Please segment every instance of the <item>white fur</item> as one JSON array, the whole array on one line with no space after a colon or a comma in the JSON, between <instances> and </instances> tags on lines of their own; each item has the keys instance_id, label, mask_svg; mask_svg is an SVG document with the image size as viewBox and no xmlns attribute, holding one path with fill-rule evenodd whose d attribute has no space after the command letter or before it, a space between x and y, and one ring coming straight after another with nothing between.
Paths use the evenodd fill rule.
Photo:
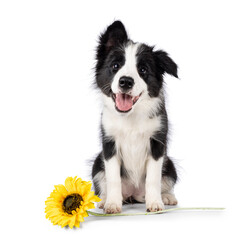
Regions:
<instances>
[{"instance_id":1,"label":"white fur","mask_svg":"<svg viewBox=\"0 0 240 240\"><path fill-rule=\"evenodd\" d=\"M148 158L146 169L146 197L145 195L146 203L146 208L150 211L156 211L164 209L164 205L162 201L161 194L161 182L162 174L161 176L163 161L163 157L162 157L156 161L156 160L151 157Z\"/></svg>"},{"instance_id":2,"label":"white fur","mask_svg":"<svg viewBox=\"0 0 240 240\"><path fill-rule=\"evenodd\" d=\"M140 183L142 178L145 174L146 164L146 160L148 159L150 148L150 142L149 140L153 133L159 129L161 123L160 118L154 118L150 119L147 115L134 114L127 116L120 116L116 113L116 109L114 112L105 107L103 112L102 121L104 128L106 136L110 136L114 138L116 146L117 153L117 157L119 161L122 159L125 167L129 174L132 184L136 187L138 187ZM144 124L142 124L142 121L139 121L139 117L143 118Z\"/></svg>"},{"instance_id":3,"label":"white fur","mask_svg":"<svg viewBox=\"0 0 240 240\"><path fill-rule=\"evenodd\" d=\"M107 196L106 197L106 202L104 206L105 211L108 213L112 213L121 212L122 204L121 180L120 173L120 161L114 155L114 157L108 160L109 161L104 161L105 167L106 187Z\"/></svg>"}]
</instances>

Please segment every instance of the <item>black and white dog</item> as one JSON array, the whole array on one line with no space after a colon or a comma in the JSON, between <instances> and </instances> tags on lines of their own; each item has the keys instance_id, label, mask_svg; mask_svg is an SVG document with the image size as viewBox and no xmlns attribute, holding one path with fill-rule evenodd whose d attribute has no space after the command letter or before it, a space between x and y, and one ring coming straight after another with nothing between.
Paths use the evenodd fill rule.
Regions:
<instances>
[{"instance_id":1,"label":"black and white dog","mask_svg":"<svg viewBox=\"0 0 240 240\"><path fill-rule=\"evenodd\" d=\"M146 207L147 211L158 211L164 208L164 204L169 205L173 205L178 204L173 192L173 187L177 180L177 174L173 163L167 155L167 146L168 120L165 105L163 86L163 74L167 73L177 77L177 66L165 51L160 50L155 51L153 47L148 46L144 44L134 42L129 39L124 26L120 21L114 21L100 37L96 56L97 60L96 67L96 83L102 94L104 102L101 122L102 140L103 149L96 159L92 169L92 174L95 190L102 200L98 206L104 209L106 213L114 213L121 212L122 202L129 201L146 202Z\"/></svg>"}]
</instances>

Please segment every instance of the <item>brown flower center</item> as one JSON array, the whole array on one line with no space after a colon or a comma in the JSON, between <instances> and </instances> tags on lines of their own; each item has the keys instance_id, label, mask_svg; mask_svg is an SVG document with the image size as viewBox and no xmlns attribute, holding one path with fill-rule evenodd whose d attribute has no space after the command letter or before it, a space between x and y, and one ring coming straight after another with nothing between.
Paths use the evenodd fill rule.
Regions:
<instances>
[{"instance_id":1,"label":"brown flower center","mask_svg":"<svg viewBox=\"0 0 240 240\"><path fill-rule=\"evenodd\" d=\"M72 211L76 211L76 209L80 207L81 203L82 199L83 200L81 196L79 194L75 193L70 195L69 195L64 199L63 204L63 209L66 213L71 214L72 214Z\"/></svg>"}]
</instances>

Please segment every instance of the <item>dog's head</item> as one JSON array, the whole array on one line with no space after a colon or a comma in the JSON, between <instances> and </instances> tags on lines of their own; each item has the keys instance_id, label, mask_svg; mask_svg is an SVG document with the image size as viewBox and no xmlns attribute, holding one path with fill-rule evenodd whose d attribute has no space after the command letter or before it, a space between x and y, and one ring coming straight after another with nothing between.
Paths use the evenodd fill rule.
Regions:
<instances>
[{"instance_id":1,"label":"dog's head","mask_svg":"<svg viewBox=\"0 0 240 240\"><path fill-rule=\"evenodd\" d=\"M111 25L110 25L104 33L100 36L98 48L97 47L96 81L97 85L104 94L106 100L109 107L115 108L117 112L125 113L129 113L133 112L137 105L148 105L154 99L158 98L163 84L163 74L167 73L177 77L177 66L169 56L167 53L161 50L155 51L154 48L145 44L135 43L129 39L124 26L120 21L116 21Z\"/></svg>"}]
</instances>

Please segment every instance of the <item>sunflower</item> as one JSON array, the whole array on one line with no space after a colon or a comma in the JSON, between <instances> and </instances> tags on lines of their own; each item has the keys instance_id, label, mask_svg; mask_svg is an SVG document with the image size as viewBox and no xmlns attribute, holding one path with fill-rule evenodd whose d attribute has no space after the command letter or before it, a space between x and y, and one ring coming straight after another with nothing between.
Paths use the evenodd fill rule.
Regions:
<instances>
[{"instance_id":1,"label":"sunflower","mask_svg":"<svg viewBox=\"0 0 240 240\"><path fill-rule=\"evenodd\" d=\"M61 184L55 186L55 188L45 202L46 206L45 208L46 218L48 219L55 225L57 224L63 227L69 225L70 228L73 228L73 226L78 227L80 226L80 222L84 222L84 217L88 216L87 210L95 208L93 201L94 202L98 202L102 200L95 195L93 191L91 191L91 186L92 186L91 182L84 181L80 178L74 177L75 178L69 177L65 181L65 186Z\"/></svg>"}]
</instances>

